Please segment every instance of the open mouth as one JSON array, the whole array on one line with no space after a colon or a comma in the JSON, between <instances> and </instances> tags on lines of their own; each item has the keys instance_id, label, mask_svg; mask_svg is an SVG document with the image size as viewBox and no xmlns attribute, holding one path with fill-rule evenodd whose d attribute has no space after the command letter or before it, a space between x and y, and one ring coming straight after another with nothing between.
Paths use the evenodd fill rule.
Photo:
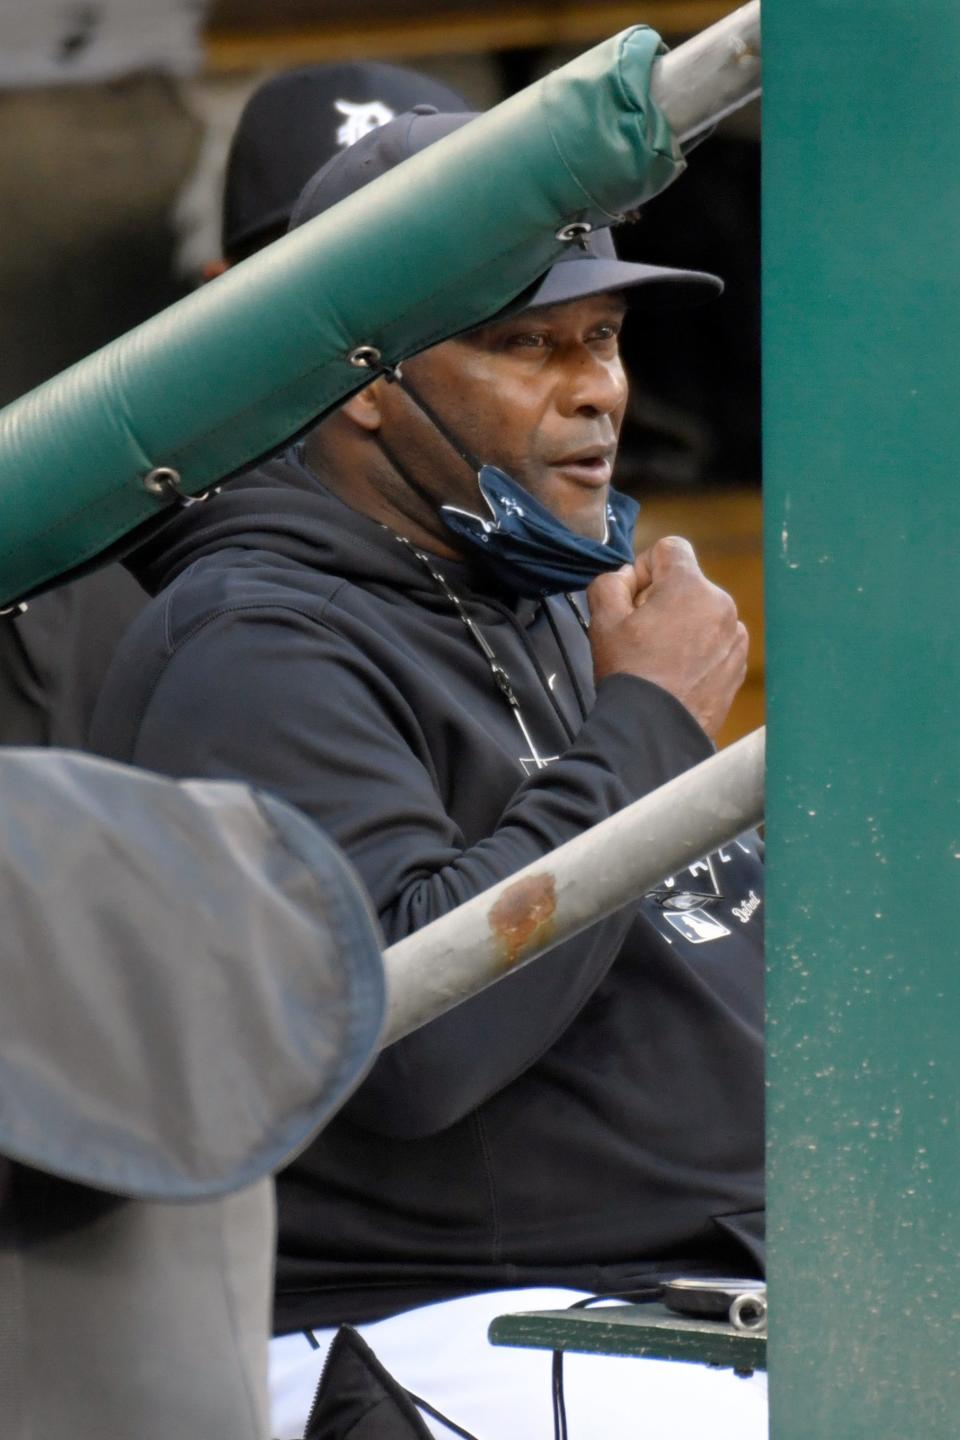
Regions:
<instances>
[{"instance_id":1,"label":"open mouth","mask_svg":"<svg viewBox=\"0 0 960 1440\"><path fill-rule=\"evenodd\" d=\"M609 484L612 474L612 454L609 450L600 448L595 450L579 452L551 462L551 468L578 482L592 486L600 486Z\"/></svg>"}]
</instances>

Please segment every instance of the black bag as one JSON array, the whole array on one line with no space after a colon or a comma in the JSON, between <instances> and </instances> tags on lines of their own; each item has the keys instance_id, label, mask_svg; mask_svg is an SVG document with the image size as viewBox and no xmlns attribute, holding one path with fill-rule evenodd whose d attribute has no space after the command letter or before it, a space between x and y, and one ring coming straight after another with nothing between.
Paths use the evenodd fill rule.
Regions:
<instances>
[{"instance_id":1,"label":"black bag","mask_svg":"<svg viewBox=\"0 0 960 1440\"><path fill-rule=\"evenodd\" d=\"M307 1422L304 1440L432 1440L431 1434L404 1388L392 1377L358 1333L349 1326L341 1326L332 1342Z\"/></svg>"}]
</instances>

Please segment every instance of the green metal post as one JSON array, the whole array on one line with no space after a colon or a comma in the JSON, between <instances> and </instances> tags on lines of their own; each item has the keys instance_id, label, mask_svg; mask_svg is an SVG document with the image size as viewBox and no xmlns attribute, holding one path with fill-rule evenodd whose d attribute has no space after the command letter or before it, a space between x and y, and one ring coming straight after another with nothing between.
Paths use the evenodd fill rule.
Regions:
<instances>
[{"instance_id":1,"label":"green metal post","mask_svg":"<svg viewBox=\"0 0 960 1440\"><path fill-rule=\"evenodd\" d=\"M764 0L766 486L769 720L767 826L770 879L769 1128L771 1433L774 1440L954 1440L960 1432L960 858L957 593L960 522L960 5L954 0Z\"/></svg>"}]
</instances>

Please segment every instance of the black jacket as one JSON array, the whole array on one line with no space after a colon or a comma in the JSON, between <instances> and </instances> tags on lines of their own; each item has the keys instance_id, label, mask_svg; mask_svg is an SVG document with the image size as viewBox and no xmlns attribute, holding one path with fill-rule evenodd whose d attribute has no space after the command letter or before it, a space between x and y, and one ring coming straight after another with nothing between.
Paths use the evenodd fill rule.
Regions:
<instances>
[{"instance_id":1,"label":"black jacket","mask_svg":"<svg viewBox=\"0 0 960 1440\"><path fill-rule=\"evenodd\" d=\"M114 651L126 629L145 604L147 597L119 565L115 564L32 599L25 613L17 618L0 616L0 745L82 748L86 745L95 702Z\"/></svg>"},{"instance_id":2,"label":"black jacket","mask_svg":"<svg viewBox=\"0 0 960 1440\"><path fill-rule=\"evenodd\" d=\"M177 776L244 777L287 798L320 822L347 851L373 898L388 943L400 939L706 757L712 745L684 707L654 684L627 675L610 676L593 696L587 640L564 597L540 605L498 594L466 565L439 563L509 675L538 753L552 762L538 770L483 654L448 599L413 554L386 531L323 490L292 451L181 515L138 557L138 579L157 597L126 638L103 693L93 731L96 748L118 759ZM386 1051L342 1113L281 1178L277 1330L374 1319L429 1299L488 1288L539 1283L620 1290L658 1266L754 1271L758 1248L743 1249L732 1233L755 1235L762 1201L762 1040L761 877L754 836L674 879L674 890L719 890L723 899L685 919L647 898L586 932Z\"/></svg>"}]
</instances>

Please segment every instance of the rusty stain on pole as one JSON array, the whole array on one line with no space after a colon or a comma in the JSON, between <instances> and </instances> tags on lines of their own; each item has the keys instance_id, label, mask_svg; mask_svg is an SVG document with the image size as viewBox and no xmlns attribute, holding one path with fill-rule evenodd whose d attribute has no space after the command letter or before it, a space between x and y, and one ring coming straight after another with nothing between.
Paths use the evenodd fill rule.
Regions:
<instances>
[{"instance_id":1,"label":"rusty stain on pole","mask_svg":"<svg viewBox=\"0 0 960 1440\"><path fill-rule=\"evenodd\" d=\"M547 944L551 936L552 924L556 909L556 885L553 873L545 873L523 877L506 888L489 911L489 923L491 932L502 952L506 969L512 969L531 947Z\"/></svg>"},{"instance_id":2,"label":"rusty stain on pole","mask_svg":"<svg viewBox=\"0 0 960 1440\"><path fill-rule=\"evenodd\" d=\"M762 819L764 733L756 731L578 836L388 948L384 953L389 999L383 1043L390 1044L621 907L632 902L668 875L748 830Z\"/></svg>"}]
</instances>

